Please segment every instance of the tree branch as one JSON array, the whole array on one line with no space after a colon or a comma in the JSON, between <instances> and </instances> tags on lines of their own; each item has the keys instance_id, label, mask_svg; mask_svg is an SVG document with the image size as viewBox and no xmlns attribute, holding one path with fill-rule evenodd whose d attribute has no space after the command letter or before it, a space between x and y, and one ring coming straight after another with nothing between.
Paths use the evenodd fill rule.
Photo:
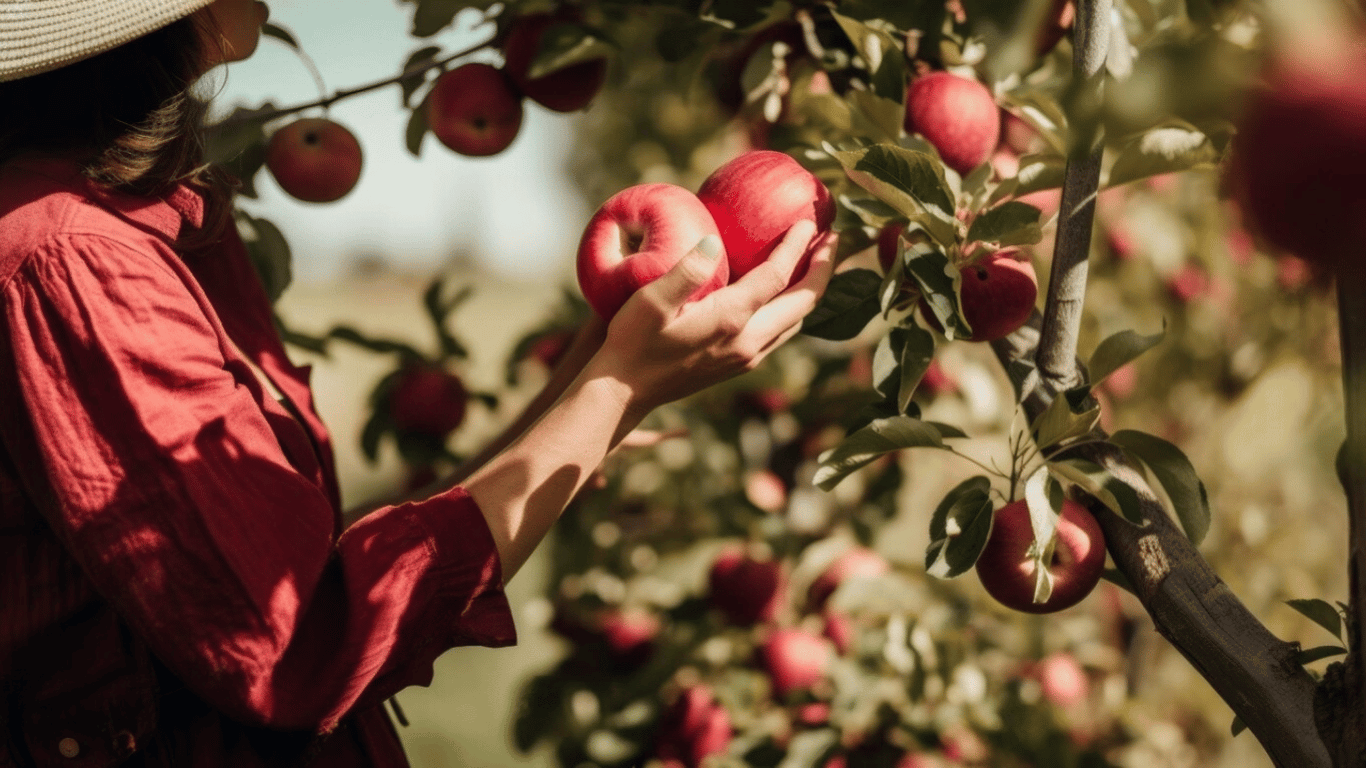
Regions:
<instances>
[{"instance_id":1,"label":"tree branch","mask_svg":"<svg viewBox=\"0 0 1366 768\"><path fill-rule=\"evenodd\" d=\"M1104 144L1097 140L1098 129L1089 113L1098 101L1104 64L1109 45L1111 0L1081 0L1077 5L1073 62L1072 105L1074 136L1066 166L1048 293L1044 314L1040 345L1035 357L1036 366L1051 394L1082 383L1076 360L1087 283L1090 242Z\"/></svg>"},{"instance_id":2,"label":"tree branch","mask_svg":"<svg viewBox=\"0 0 1366 768\"><path fill-rule=\"evenodd\" d=\"M1157 629L1199 671L1253 733L1280 768L1326 768L1331 762L1314 717L1315 681L1296 660L1297 645L1276 639L1242 604L1173 521L1139 471L1134 468L1116 445L1089 441L1062 454L1092 460L1132 490L1138 501L1141 525L1118 516L1094 498L1083 499L1102 527L1111 558L1130 582ZM992 343L994 352L1017 386L1020 403L1032 423L1059 392L1083 382L1077 346L1084 303L1095 200L1099 185L1102 145L1081 119L1065 173L1059 224L1045 312L1010 337ZM1093 103L1100 89L1100 74L1108 45L1110 0L1082 0L1078 4L1074 61L1073 103ZM1090 438L1107 437L1098 427Z\"/></svg>"},{"instance_id":3,"label":"tree branch","mask_svg":"<svg viewBox=\"0 0 1366 768\"><path fill-rule=\"evenodd\" d=\"M1333 746L1335 764L1342 766L1366 764L1366 665L1363 661L1361 642L1361 618L1366 610L1366 514L1366 302L1362 301L1359 277L1347 268L1339 268L1337 282L1343 385L1347 439L1338 458L1338 473L1347 496L1349 517L1349 609L1346 623L1349 653L1343 661L1330 667L1315 703L1315 712L1324 740Z\"/></svg>"}]
</instances>

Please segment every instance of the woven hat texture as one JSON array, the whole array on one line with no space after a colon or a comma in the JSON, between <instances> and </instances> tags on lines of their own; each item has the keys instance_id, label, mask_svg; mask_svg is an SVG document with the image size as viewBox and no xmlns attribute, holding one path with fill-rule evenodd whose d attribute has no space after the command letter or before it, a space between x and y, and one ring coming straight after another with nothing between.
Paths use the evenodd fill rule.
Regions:
<instances>
[{"instance_id":1,"label":"woven hat texture","mask_svg":"<svg viewBox=\"0 0 1366 768\"><path fill-rule=\"evenodd\" d=\"M210 4L213 0L0 0L0 81L17 79L52 70L106 51L165 26Z\"/></svg>"}]
</instances>

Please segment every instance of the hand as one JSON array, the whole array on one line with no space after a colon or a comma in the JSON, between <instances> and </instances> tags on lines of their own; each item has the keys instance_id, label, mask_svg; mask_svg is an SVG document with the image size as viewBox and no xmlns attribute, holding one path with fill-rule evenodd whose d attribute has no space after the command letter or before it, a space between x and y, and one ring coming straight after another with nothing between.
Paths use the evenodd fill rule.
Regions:
<instances>
[{"instance_id":1,"label":"hand","mask_svg":"<svg viewBox=\"0 0 1366 768\"><path fill-rule=\"evenodd\" d=\"M768 260L736 282L690 303L686 299L710 277L721 249L719 238L706 237L669 272L642 288L623 306L608 327L605 342L584 371L621 381L629 393L628 409L638 419L655 408L755 368L773 350L799 332L803 318L816 306L832 274L836 235L829 233L815 238L815 224L804 219L792 227ZM795 268L809 252L810 264L801 281L787 287Z\"/></svg>"}]
</instances>

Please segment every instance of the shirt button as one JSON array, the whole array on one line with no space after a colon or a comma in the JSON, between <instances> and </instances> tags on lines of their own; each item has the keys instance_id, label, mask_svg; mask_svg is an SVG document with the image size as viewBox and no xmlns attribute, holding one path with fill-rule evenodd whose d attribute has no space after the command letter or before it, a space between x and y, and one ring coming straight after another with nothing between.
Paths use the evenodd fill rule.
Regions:
<instances>
[{"instance_id":1,"label":"shirt button","mask_svg":"<svg viewBox=\"0 0 1366 768\"><path fill-rule=\"evenodd\" d=\"M68 737L60 740L57 745L58 751L63 757L70 758L76 758L80 753L80 744L73 738Z\"/></svg>"}]
</instances>

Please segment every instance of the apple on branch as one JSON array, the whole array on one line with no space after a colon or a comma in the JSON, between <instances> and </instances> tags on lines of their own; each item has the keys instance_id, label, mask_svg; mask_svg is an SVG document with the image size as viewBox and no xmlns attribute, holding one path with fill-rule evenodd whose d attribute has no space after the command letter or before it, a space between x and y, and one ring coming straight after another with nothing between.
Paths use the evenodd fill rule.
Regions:
<instances>
[{"instance_id":1,"label":"apple on branch","mask_svg":"<svg viewBox=\"0 0 1366 768\"><path fill-rule=\"evenodd\" d=\"M824 679L832 662L833 654L829 642L821 636L801 629L781 628L772 631L761 647L760 654L764 668L769 672L775 698L782 700L797 691L808 690Z\"/></svg>"},{"instance_id":2,"label":"apple on branch","mask_svg":"<svg viewBox=\"0 0 1366 768\"><path fill-rule=\"evenodd\" d=\"M522 96L502 70L488 64L475 62L464 64L439 76L427 98L427 118L432 131L443 145L462 155L480 157L498 154L509 147L519 133L524 113Z\"/></svg>"},{"instance_id":3,"label":"apple on branch","mask_svg":"<svg viewBox=\"0 0 1366 768\"><path fill-rule=\"evenodd\" d=\"M610 320L635 291L666 273L706 237L719 234L712 216L697 197L682 187L665 183L651 183L628 187L609 198L591 218L582 235L577 255L577 274L580 287L589 304L600 317ZM689 299L696 300L727 284L729 273L727 259L718 257L715 272Z\"/></svg>"},{"instance_id":4,"label":"apple on branch","mask_svg":"<svg viewBox=\"0 0 1366 768\"><path fill-rule=\"evenodd\" d=\"M1003 338L1023 326L1033 311L1037 297L1037 280L1032 263L1020 258L1021 252L1014 248L1007 248L974 258L961 268L960 306L963 317L971 327L971 334L966 341L992 341ZM943 327L923 297L919 305L927 323L936 330L943 332Z\"/></svg>"},{"instance_id":5,"label":"apple on branch","mask_svg":"<svg viewBox=\"0 0 1366 768\"><path fill-rule=\"evenodd\" d=\"M1064 503L1056 525L1056 540L1048 568L1053 580L1052 594L1042 602L1034 601L1037 579L1036 562L1030 550L1035 546L1035 535L1026 500L1011 502L995 512L989 537L974 567L982 584L991 596L1007 607L1027 613L1051 613L1073 606L1089 594L1099 582L1106 558L1105 541L1099 525L1087 510L1078 503L1067 498Z\"/></svg>"},{"instance_id":6,"label":"apple on branch","mask_svg":"<svg viewBox=\"0 0 1366 768\"><path fill-rule=\"evenodd\" d=\"M709 573L709 600L726 618L731 624L746 626L774 620L786 600L787 589L786 578L780 561L760 559L752 556L739 547L724 550L714 561Z\"/></svg>"},{"instance_id":7,"label":"apple on branch","mask_svg":"<svg viewBox=\"0 0 1366 768\"><path fill-rule=\"evenodd\" d=\"M1000 112L990 91L979 82L944 71L935 71L917 78L907 87L904 128L907 133L919 133L937 150L945 165L964 175L989 159L997 146L1000 133Z\"/></svg>"},{"instance_id":8,"label":"apple on branch","mask_svg":"<svg viewBox=\"0 0 1366 768\"><path fill-rule=\"evenodd\" d=\"M799 220L806 219L816 223L818 236L832 226L835 214L834 201L823 183L791 157L783 153L769 150L757 150L744 153L716 169L701 185L697 195L715 220L726 250L732 283L766 260L788 231ZM806 271L810 255L794 269L791 284L799 281Z\"/></svg>"},{"instance_id":9,"label":"apple on branch","mask_svg":"<svg viewBox=\"0 0 1366 768\"><path fill-rule=\"evenodd\" d=\"M586 108L601 88L606 78L607 62L606 58L594 58L576 63L534 78L529 73L541 45L545 32L558 24L578 22L577 16L570 10L556 13L535 12L520 16L513 21L503 48L506 71L521 92L540 105L557 112L573 112Z\"/></svg>"},{"instance_id":10,"label":"apple on branch","mask_svg":"<svg viewBox=\"0 0 1366 768\"><path fill-rule=\"evenodd\" d=\"M428 364L411 364L404 367L388 395L388 404L392 421L397 431L443 438L463 424L470 395L461 378L438 365Z\"/></svg>"},{"instance_id":11,"label":"apple on branch","mask_svg":"<svg viewBox=\"0 0 1366 768\"><path fill-rule=\"evenodd\" d=\"M344 126L324 118L303 118L281 128L273 134L268 144L265 164L283 191L304 202L323 203L336 201L351 191L359 180L362 167L362 149L356 137Z\"/></svg>"}]
</instances>

